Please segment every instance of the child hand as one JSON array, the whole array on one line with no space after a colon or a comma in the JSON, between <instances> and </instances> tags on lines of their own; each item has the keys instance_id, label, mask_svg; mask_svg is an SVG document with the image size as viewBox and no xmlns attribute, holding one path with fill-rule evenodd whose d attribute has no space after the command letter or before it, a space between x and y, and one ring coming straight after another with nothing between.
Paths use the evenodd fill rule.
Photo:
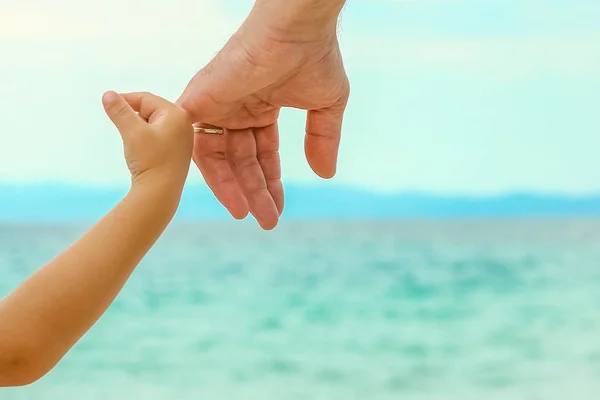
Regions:
<instances>
[{"instance_id":1,"label":"child hand","mask_svg":"<svg viewBox=\"0 0 600 400\"><path fill-rule=\"evenodd\" d=\"M126 161L132 177L132 185L142 182L155 182L179 185L183 188L190 167L193 145L193 127L185 111L181 108L162 98L149 93L132 93L120 95L109 90L102 98L103 105L107 114L119 131L123 139Z\"/></svg>"}]
</instances>

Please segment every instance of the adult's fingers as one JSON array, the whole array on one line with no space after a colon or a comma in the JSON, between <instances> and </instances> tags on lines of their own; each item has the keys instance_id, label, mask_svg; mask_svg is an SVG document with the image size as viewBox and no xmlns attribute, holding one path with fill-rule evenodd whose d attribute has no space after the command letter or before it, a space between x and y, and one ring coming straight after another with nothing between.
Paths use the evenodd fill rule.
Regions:
<instances>
[{"instance_id":1,"label":"adult's fingers","mask_svg":"<svg viewBox=\"0 0 600 400\"><path fill-rule=\"evenodd\" d=\"M121 133L123 135L142 124L143 122L122 96L110 90L103 95L102 102L107 115Z\"/></svg>"},{"instance_id":2,"label":"adult's fingers","mask_svg":"<svg viewBox=\"0 0 600 400\"><path fill-rule=\"evenodd\" d=\"M234 218L240 220L246 218L249 212L248 204L245 196L235 179L225 154L225 141L223 135L197 134L193 137L195 137L193 160L201 172L207 184L221 204L225 207Z\"/></svg>"},{"instance_id":3,"label":"adult's fingers","mask_svg":"<svg viewBox=\"0 0 600 400\"><path fill-rule=\"evenodd\" d=\"M263 171L267 184L267 188L271 195L278 209L279 215L283 214L284 206L284 190L281 178L281 165L279 153L279 134L277 122L264 128L258 128L254 129L257 151L257 158Z\"/></svg>"},{"instance_id":4,"label":"adult's fingers","mask_svg":"<svg viewBox=\"0 0 600 400\"><path fill-rule=\"evenodd\" d=\"M275 228L279 220L279 211L274 199L269 191L265 174L258 159L257 142L256 138L252 129L246 129L244 130L226 130L225 138L226 146L226 156L236 181L237 181L248 202L250 211L263 229L270 230Z\"/></svg>"},{"instance_id":5,"label":"adult's fingers","mask_svg":"<svg viewBox=\"0 0 600 400\"><path fill-rule=\"evenodd\" d=\"M327 179L332 178L336 173L338 155L341 137L341 133L344 111L344 107L336 107L320 110L316 110L308 111L307 119L305 143L305 150L307 161L315 173L321 177Z\"/></svg>"}]
</instances>

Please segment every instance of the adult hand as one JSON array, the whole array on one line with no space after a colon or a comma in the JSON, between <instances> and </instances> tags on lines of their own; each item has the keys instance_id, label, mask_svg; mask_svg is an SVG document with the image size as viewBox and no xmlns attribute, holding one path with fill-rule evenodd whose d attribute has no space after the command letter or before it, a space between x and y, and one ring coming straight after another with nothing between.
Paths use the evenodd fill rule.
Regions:
<instances>
[{"instance_id":1,"label":"adult hand","mask_svg":"<svg viewBox=\"0 0 600 400\"><path fill-rule=\"evenodd\" d=\"M344 2L339 0L258 0L246 21L211 62L192 79L178 102L189 114L193 122L203 123L225 128L224 135L195 134L194 160L208 184L218 199L236 219L244 219L250 211L264 230L274 229L284 208L284 196L279 155L279 136L277 122L281 107L290 107L307 110L305 149L307 159L314 172L322 178L330 178L335 175L343 116L349 96L349 83L344 68L337 38L337 19Z\"/></svg>"}]
</instances>

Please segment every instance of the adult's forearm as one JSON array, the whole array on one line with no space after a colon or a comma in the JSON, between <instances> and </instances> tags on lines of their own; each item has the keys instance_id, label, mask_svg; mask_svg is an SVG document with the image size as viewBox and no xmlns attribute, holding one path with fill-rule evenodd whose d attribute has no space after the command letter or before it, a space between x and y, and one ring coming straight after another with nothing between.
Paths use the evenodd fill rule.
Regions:
<instances>
[{"instance_id":1,"label":"adult's forearm","mask_svg":"<svg viewBox=\"0 0 600 400\"><path fill-rule=\"evenodd\" d=\"M319 33L326 31L335 30L338 18L347 0L257 0L249 18L256 17L257 22L261 22L268 27L285 32L286 31L293 33Z\"/></svg>"},{"instance_id":2,"label":"adult's forearm","mask_svg":"<svg viewBox=\"0 0 600 400\"><path fill-rule=\"evenodd\" d=\"M115 208L76 243L30 278L13 293L0 303L0 386L22 385L36 380L50 370L102 315L113 301L138 263L158 238L173 217L179 200L178 189L147 186L134 186L127 196Z\"/></svg>"},{"instance_id":3,"label":"adult's forearm","mask_svg":"<svg viewBox=\"0 0 600 400\"><path fill-rule=\"evenodd\" d=\"M259 6L268 6L276 8L286 9L291 13L295 14L298 19L303 18L310 18L310 17L318 19L322 18L327 19L335 19L340 13L346 1L347 0L256 0L256 4Z\"/></svg>"}]
</instances>

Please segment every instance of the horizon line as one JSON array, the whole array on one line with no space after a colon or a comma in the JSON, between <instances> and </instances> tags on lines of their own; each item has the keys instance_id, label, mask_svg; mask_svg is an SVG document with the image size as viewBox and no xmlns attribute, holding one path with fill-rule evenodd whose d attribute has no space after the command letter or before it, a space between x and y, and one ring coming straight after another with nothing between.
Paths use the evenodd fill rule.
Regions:
<instances>
[{"instance_id":1,"label":"horizon line","mask_svg":"<svg viewBox=\"0 0 600 400\"><path fill-rule=\"evenodd\" d=\"M518 188L495 191L470 191L460 190L454 191L412 188L379 188L325 181L310 183L297 181L284 183L284 189L289 188L293 190L305 189L310 190L324 190L340 192L351 192L382 197L393 197L410 196L436 198L471 200L485 200L512 197L534 197L570 199L579 199L600 198L600 188L588 191L569 191L557 189L534 189ZM3 189L29 189L56 187L54 188L82 191L129 191L130 184L82 183L58 181L42 181L38 182L16 181L0 181L0 194ZM204 182L194 182L185 184L184 191L202 189L212 195L210 188Z\"/></svg>"}]
</instances>

